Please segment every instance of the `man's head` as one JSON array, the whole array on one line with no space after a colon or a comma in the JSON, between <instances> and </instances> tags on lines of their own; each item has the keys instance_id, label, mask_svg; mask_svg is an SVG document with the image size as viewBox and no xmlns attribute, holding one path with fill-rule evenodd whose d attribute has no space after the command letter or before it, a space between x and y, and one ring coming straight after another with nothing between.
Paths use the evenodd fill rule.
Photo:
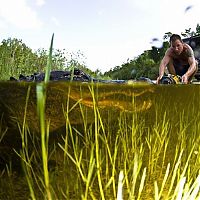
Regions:
<instances>
[{"instance_id":1,"label":"man's head","mask_svg":"<svg viewBox=\"0 0 200 200\"><path fill-rule=\"evenodd\" d=\"M171 47L173 50L175 54L180 55L182 53L183 49L183 42L180 36L176 34L173 34L170 38L170 43Z\"/></svg>"}]
</instances>

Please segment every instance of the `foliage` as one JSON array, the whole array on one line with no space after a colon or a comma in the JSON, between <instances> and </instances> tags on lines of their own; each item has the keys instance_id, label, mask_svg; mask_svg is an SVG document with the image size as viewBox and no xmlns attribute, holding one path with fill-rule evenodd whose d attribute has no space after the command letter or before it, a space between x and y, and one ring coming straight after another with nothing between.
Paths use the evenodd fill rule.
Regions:
<instances>
[{"instance_id":1,"label":"foliage","mask_svg":"<svg viewBox=\"0 0 200 200\"><path fill-rule=\"evenodd\" d=\"M164 42L162 48L158 48L154 46L153 46L151 50L147 50L136 58L128 62L123 64L120 68L120 66L118 66L108 72L105 73L105 75L107 75L114 79L126 79L124 80L133 79L137 79L141 77L147 77L151 79L155 79L157 77L158 73L158 71L159 63L165 52L168 46L168 42Z\"/></svg>"},{"instance_id":2,"label":"foliage","mask_svg":"<svg viewBox=\"0 0 200 200\"><path fill-rule=\"evenodd\" d=\"M40 72L45 71L45 66L47 65L48 55L48 51L43 48L34 51L23 43L22 40L14 38L14 39L9 38L3 40L0 45L0 72L1 80L8 80L10 76L18 77L21 74L29 75L36 72ZM82 69L86 71L90 74L93 72L87 68L82 61L84 59L83 54L79 51L75 53L70 53L63 49L62 50L58 49L53 49L52 60L52 70L66 70L71 69L72 66Z\"/></svg>"},{"instance_id":3,"label":"foliage","mask_svg":"<svg viewBox=\"0 0 200 200\"><path fill-rule=\"evenodd\" d=\"M109 76L113 79L122 79L126 80L131 79L137 79L141 77L147 77L151 79L155 79L158 75L159 64L161 60L164 55L167 48L168 48L169 44L167 41L164 41L161 48L155 47L157 46L152 46L150 50L145 50L142 54L126 63L122 64L122 66L119 66L115 67L112 71L112 69L104 74L105 75Z\"/></svg>"},{"instance_id":4,"label":"foliage","mask_svg":"<svg viewBox=\"0 0 200 200\"><path fill-rule=\"evenodd\" d=\"M14 148L14 154L7 167L4 164L0 170L0 199L85 199L164 199L168 200L177 199L200 199L200 179L200 149L199 145L200 137L199 132L200 128L199 124L200 116L198 111L200 107L199 98L199 87L179 87L169 86L157 87L153 85L123 85L123 87L113 85L75 84L65 84L59 83L51 85L44 90L37 90L37 99L32 97L35 90L30 83L26 84L17 83L17 86L28 95L23 98L19 94L12 92L15 102L24 99L21 104L13 109L16 104L6 100L7 106L13 111L10 117L16 119L20 134L14 129L4 134L4 125L0 125L0 135L5 135L2 141L0 137L1 152L12 152ZM40 120L40 126L36 123L36 128L30 125L38 119L29 108L38 107L38 116ZM51 131L55 126L58 117L63 118L62 129ZM14 166L17 162L22 164L24 173L20 174ZM3 142L11 133L10 141L5 147ZM19 136L18 142L22 145L10 147ZM59 114L49 116L48 108ZM8 95L4 91L1 101ZM44 97L42 93L48 91L48 95ZM45 116L47 120L46 122L40 119ZM17 117L21 110L21 119ZM61 101L55 98L59 96ZM117 188L118 179L119 183Z\"/></svg>"}]
</instances>

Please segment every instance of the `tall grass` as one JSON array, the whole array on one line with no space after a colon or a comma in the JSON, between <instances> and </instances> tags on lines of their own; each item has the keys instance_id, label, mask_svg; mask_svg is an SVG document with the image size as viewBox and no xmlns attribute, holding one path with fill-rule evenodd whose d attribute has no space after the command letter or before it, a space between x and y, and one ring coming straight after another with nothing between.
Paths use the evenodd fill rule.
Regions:
<instances>
[{"instance_id":1,"label":"tall grass","mask_svg":"<svg viewBox=\"0 0 200 200\"><path fill-rule=\"evenodd\" d=\"M142 112L129 112L115 108L98 106L101 99L101 84L90 83L86 87L85 84L66 83L67 87L64 104L60 105L63 109L63 114L65 118L65 130L61 133L56 131L52 133L49 132L52 121L47 121L45 109L48 101L47 91L50 86L48 83L51 66L51 54L53 46L53 35L52 38L49 59L44 83L36 85L38 114L40 123L40 135L39 144L29 128L27 120L27 109L30 97L30 87L28 88L26 102L24 108L24 117L22 125L19 124L20 135L22 143L22 147L20 152L16 151L21 160L29 191L29 195L31 199L97 199L115 199L119 200L124 199L165 199L169 200L176 199L199 199L200 183L200 149L199 145L200 137L198 133L200 129L199 124L200 116L187 117L185 108L170 118L170 112L173 112L173 107L168 107L163 112L162 99L150 110ZM71 117L72 113L77 114L77 109L80 115L82 123L75 125ZM133 95L132 99L122 99L131 102L133 108L139 105L137 98ZM72 100L73 92L80 93L80 99L75 102ZM12 197L15 197L15 184L10 182L9 188L12 190ZM94 107L88 107L84 100L87 91L87 99ZM12 171L7 167L7 173L12 181ZM51 134L58 134L58 139L53 138L50 143ZM4 133L5 129L1 128L1 133L5 137ZM115 96L114 94L110 100L111 102ZM133 85L133 94L136 91ZM94 119L91 123L89 117ZM191 112L196 112L193 107ZM121 99L118 99L119 104Z\"/></svg>"},{"instance_id":2,"label":"tall grass","mask_svg":"<svg viewBox=\"0 0 200 200\"><path fill-rule=\"evenodd\" d=\"M49 131L49 122L46 122L45 113L46 95L47 85L49 81L50 77L50 73L52 65L52 57L53 45L54 33L52 36L51 43L49 51L49 55L45 72L45 78L44 83L39 84L36 86L37 98L37 103L38 113L40 121L41 141L42 158L43 164L44 180L46 193L47 195L47 199L51 200L52 198L51 192L50 189L49 172L48 169L48 151Z\"/></svg>"},{"instance_id":3,"label":"tall grass","mask_svg":"<svg viewBox=\"0 0 200 200\"><path fill-rule=\"evenodd\" d=\"M197 124L199 118L192 119L187 122L184 118L185 114L179 115L179 123L178 127L174 128L174 124L168 120L167 113L161 115L156 111L154 123L148 125L139 113L127 113L121 110L118 117L109 114L111 109L106 116L104 111L98 107L98 102L95 96L96 92L94 85L90 85L91 98L95 105L93 106L94 123L88 124L87 118L87 109L81 100L74 104L70 104L70 96L73 92L73 88L78 86L71 84L69 88L68 108L63 110L66 121L66 131L61 140L55 144L55 148L52 148L53 144L49 143L49 128L51 121L45 122L45 109L43 91L38 89L38 103L41 129L41 154L36 143L31 148L29 144L35 141L26 123L26 119L27 105L25 105L24 116L24 122L22 128L19 125L22 141L22 148L20 156L30 192L31 199L37 199L39 195L46 199L96 199L100 196L105 199L190 199L199 199L199 147L198 143L199 139L199 135L194 133L199 131ZM74 126L71 120L70 115L76 107L79 107L82 118L82 128ZM56 161L56 167L52 170L48 163L52 159ZM186 135L189 126L192 131L188 141ZM176 133L179 137L174 140L174 130L180 131ZM42 168L40 168L39 160L38 156L42 157ZM78 85L80 89L80 94L86 92ZM28 105L30 88L27 94L27 103ZM119 120L114 122L115 118Z\"/></svg>"}]
</instances>

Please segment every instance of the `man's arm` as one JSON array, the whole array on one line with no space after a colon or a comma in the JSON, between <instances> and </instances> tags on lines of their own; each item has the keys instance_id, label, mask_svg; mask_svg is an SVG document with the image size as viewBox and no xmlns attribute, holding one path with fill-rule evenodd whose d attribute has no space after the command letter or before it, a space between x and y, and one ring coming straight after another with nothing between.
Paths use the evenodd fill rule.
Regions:
<instances>
[{"instance_id":1,"label":"man's arm","mask_svg":"<svg viewBox=\"0 0 200 200\"><path fill-rule=\"evenodd\" d=\"M195 60L194 53L191 47L189 47L187 51L188 59L188 64L191 66L187 69L189 70L182 76L182 80L184 83L188 83L188 80L190 76L192 76L197 69L197 61Z\"/></svg>"},{"instance_id":2,"label":"man's arm","mask_svg":"<svg viewBox=\"0 0 200 200\"><path fill-rule=\"evenodd\" d=\"M189 57L188 60L188 62L190 66L187 72L185 73L189 76L190 76L195 72L197 68L197 64L195 58L193 57Z\"/></svg>"},{"instance_id":3,"label":"man's arm","mask_svg":"<svg viewBox=\"0 0 200 200\"><path fill-rule=\"evenodd\" d=\"M168 49L160 64L159 71L159 77L157 79L157 84L162 77L163 77L165 70L166 66L169 64L170 58L169 54L169 50Z\"/></svg>"}]
</instances>

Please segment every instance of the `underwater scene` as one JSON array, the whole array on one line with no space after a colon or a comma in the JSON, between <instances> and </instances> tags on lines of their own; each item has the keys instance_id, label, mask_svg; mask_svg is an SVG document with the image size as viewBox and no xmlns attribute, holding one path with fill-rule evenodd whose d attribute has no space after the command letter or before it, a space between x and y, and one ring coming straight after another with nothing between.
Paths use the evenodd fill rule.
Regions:
<instances>
[{"instance_id":1,"label":"underwater scene","mask_svg":"<svg viewBox=\"0 0 200 200\"><path fill-rule=\"evenodd\" d=\"M138 82L126 84L110 83L58 82L50 82L46 85L32 82L2 82L0 84L0 195L0 199L68 199L72 200L83 199L118 199L137 199L169 200L182 199L200 199L200 111L200 86L194 84L160 85Z\"/></svg>"}]
</instances>

